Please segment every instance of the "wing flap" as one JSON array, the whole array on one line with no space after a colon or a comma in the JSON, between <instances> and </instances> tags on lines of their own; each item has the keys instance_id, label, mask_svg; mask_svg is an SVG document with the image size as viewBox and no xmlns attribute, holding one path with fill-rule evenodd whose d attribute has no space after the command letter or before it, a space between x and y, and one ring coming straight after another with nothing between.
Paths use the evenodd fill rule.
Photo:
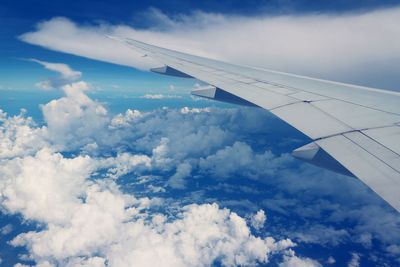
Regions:
<instances>
[{"instance_id":1,"label":"wing flap","mask_svg":"<svg viewBox=\"0 0 400 267\"><path fill-rule=\"evenodd\" d=\"M326 151L340 163L385 200L400 213L400 200L399 196L400 180L400 173L386 162L394 162L392 156L391 151L371 139L366 141L360 132L356 132L349 135L339 135L315 141L319 146Z\"/></svg>"},{"instance_id":2,"label":"wing flap","mask_svg":"<svg viewBox=\"0 0 400 267\"><path fill-rule=\"evenodd\" d=\"M314 102L324 100L326 100L331 99L324 96L319 95L307 92L301 91L300 91L290 94L290 96L303 101L308 102Z\"/></svg>"},{"instance_id":3,"label":"wing flap","mask_svg":"<svg viewBox=\"0 0 400 267\"><path fill-rule=\"evenodd\" d=\"M251 85L256 86L273 92L286 95L292 94L298 92L297 90L292 89L281 86L279 86L271 84L264 82L258 82Z\"/></svg>"},{"instance_id":4,"label":"wing flap","mask_svg":"<svg viewBox=\"0 0 400 267\"><path fill-rule=\"evenodd\" d=\"M400 116L395 114L389 113L358 105L334 99L331 99L327 101L318 101L311 104L325 113L339 120L349 126L355 130L366 129L371 128L382 127L395 124L395 123L400 122Z\"/></svg>"},{"instance_id":5,"label":"wing flap","mask_svg":"<svg viewBox=\"0 0 400 267\"><path fill-rule=\"evenodd\" d=\"M394 126L381 128L373 129L372 129L361 131L365 134L391 150L398 154L400 154L400 128L399 124Z\"/></svg>"},{"instance_id":6,"label":"wing flap","mask_svg":"<svg viewBox=\"0 0 400 267\"><path fill-rule=\"evenodd\" d=\"M294 104L281 107L271 110L272 113L315 140L321 138L346 132L353 131L350 127L339 121L333 117L325 113L319 111L319 110L308 103L303 102L299 102ZM315 126L318 121L318 127Z\"/></svg>"}]
</instances>

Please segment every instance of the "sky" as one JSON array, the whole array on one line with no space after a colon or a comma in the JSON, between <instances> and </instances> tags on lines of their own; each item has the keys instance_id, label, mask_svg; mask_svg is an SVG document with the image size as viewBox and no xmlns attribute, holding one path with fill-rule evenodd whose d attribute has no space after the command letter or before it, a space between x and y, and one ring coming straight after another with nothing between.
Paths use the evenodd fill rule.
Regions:
<instances>
[{"instance_id":1,"label":"sky","mask_svg":"<svg viewBox=\"0 0 400 267\"><path fill-rule=\"evenodd\" d=\"M397 213L360 181L309 165L291 157L290 152L311 140L262 109L227 104L191 97L190 90L205 85L199 81L159 75L146 71L157 63L104 36L109 35L129 37L169 48L230 62L398 91L400 55L400 3L396 1L315 1L299 0L247 1L5 1L0 7L0 266L329 266L397 266L400 261L400 218Z\"/></svg>"}]
</instances>

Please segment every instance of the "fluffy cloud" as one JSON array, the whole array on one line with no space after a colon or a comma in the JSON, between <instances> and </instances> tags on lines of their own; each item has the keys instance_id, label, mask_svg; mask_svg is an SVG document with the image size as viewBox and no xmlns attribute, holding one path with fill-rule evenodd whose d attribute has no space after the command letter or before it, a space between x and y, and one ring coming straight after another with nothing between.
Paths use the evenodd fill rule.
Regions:
<instances>
[{"instance_id":1,"label":"fluffy cloud","mask_svg":"<svg viewBox=\"0 0 400 267\"><path fill-rule=\"evenodd\" d=\"M119 43L104 36L111 35L135 38L150 43L182 51L241 64L251 65L295 73L380 87L396 88L400 81L394 70L399 64L400 28L397 22L400 12L400 7L348 14L320 14L244 17L198 12L170 17L154 9L147 14L152 26L146 29L137 29L124 25L95 24L90 26L77 24L65 18L55 18L38 24L36 30L21 36L24 41L46 47L50 49L114 63L146 69L160 65Z\"/></svg>"},{"instance_id":2,"label":"fluffy cloud","mask_svg":"<svg viewBox=\"0 0 400 267\"><path fill-rule=\"evenodd\" d=\"M11 245L26 247L29 254L22 257L32 259L40 266L114 266L130 266L146 262L160 265L205 266L217 262L227 266L266 263L272 260L285 266L320 266L316 262L289 249L294 243L328 247L351 243L370 249L379 240L387 253L395 257L400 238L396 231L400 222L397 215L387 209L383 203L358 181L296 163L286 154L280 155L264 148L283 149L269 131L282 128L265 111L258 109L198 109L194 108L170 109L163 108L149 112L130 110L112 117L104 106L85 95L90 86L84 82L74 82L62 87L65 96L43 105L44 125L39 126L24 113L11 117L1 112L0 205L5 212L21 215L24 220L39 222L38 227L30 232L21 233L12 239ZM285 150L300 145L298 140L291 140ZM268 224L265 225L266 215L264 209L268 214ZM351 227L343 222L352 222Z\"/></svg>"},{"instance_id":3,"label":"fluffy cloud","mask_svg":"<svg viewBox=\"0 0 400 267\"><path fill-rule=\"evenodd\" d=\"M284 256L284 261L278 265L280 266L278 267L321 267L322 265L318 263L318 262L308 258L304 258L296 256L294 252L295 251L289 250L288 254Z\"/></svg>"},{"instance_id":4,"label":"fluffy cloud","mask_svg":"<svg viewBox=\"0 0 400 267\"><path fill-rule=\"evenodd\" d=\"M182 218L169 223L160 223L160 218L155 221L157 231L152 230L144 225L127 233L129 237L124 240L125 249L129 249L131 253L125 253L123 246L116 246L111 249L115 255L109 261L114 266L130 266L135 265L144 266L156 264L162 266L209 266L219 257L223 266L251 265L257 262L264 263L268 262L268 254L293 246L292 242L285 240L278 242L270 238L262 239L251 235L245 221L237 215L225 209L221 209L216 205L193 205L185 207Z\"/></svg>"},{"instance_id":5,"label":"fluffy cloud","mask_svg":"<svg viewBox=\"0 0 400 267\"><path fill-rule=\"evenodd\" d=\"M189 176L191 174L192 166L188 163L182 163L177 166L175 174L172 176L170 178L168 182L169 185L174 188L181 188L179 189L185 188L185 178Z\"/></svg>"},{"instance_id":6,"label":"fluffy cloud","mask_svg":"<svg viewBox=\"0 0 400 267\"><path fill-rule=\"evenodd\" d=\"M30 259L40 266L207 266L217 262L223 266L252 265L269 262L272 255L283 254L296 245L289 239L277 240L270 236L254 234L245 218L226 208L222 208L213 203L183 205L180 199L166 199L143 195L137 198L134 194L123 192L117 181L126 176L139 183L144 174L158 173L171 175L164 183L174 188L182 188L185 184L185 179L198 164L199 158L220 151L221 145L233 142L233 135L220 127L221 122L248 115L234 110L220 111L186 109L182 110L162 110L146 113L133 110L111 117L103 106L90 98L84 93L90 88L85 82L79 81L62 86L65 95L42 106L45 125L37 126L31 118L22 115L11 117L1 112L1 144L5 149L1 150L0 173L0 206L5 213L21 215L24 220L38 222L36 229L15 235L9 243L13 246L24 246L28 253L20 259ZM262 224L266 214L259 211L253 221L254 228ZM176 131L176 125L181 125L182 131ZM156 192L166 192L161 186ZM236 127L232 124L227 127Z\"/></svg>"},{"instance_id":7,"label":"fluffy cloud","mask_svg":"<svg viewBox=\"0 0 400 267\"><path fill-rule=\"evenodd\" d=\"M267 262L270 254L282 251L295 245L289 240L276 241L271 237L262 238L252 235L244 219L227 209L221 209L215 204L192 205L184 207L175 220L167 221L165 215L158 214L154 215L149 210L153 205L145 199L137 199L130 195L123 195L111 180L91 181L89 178L96 168L96 160L86 157L65 158L60 154L55 154L47 150L41 150L33 157L17 158L3 163L0 169L2 206L12 213L21 213L26 219L37 220L46 225L45 229L21 234L12 240L11 245L28 247L31 257L40 265L51 264L74 265L78 262L87 264L92 263L103 267L106 260L109 266L152 266L156 264L162 266L208 266L218 259L225 266L246 265Z\"/></svg>"},{"instance_id":8,"label":"fluffy cloud","mask_svg":"<svg viewBox=\"0 0 400 267\"><path fill-rule=\"evenodd\" d=\"M77 198L83 194L83 185L92 168L88 157L78 157L71 159L65 159L59 154L54 154L48 149L42 149L34 156L27 156L23 158L15 158L11 160L3 162L0 166L1 188L2 205L8 210L13 213L22 213L28 218L39 220L44 220L61 221L70 217L69 212L73 210L76 203Z\"/></svg>"},{"instance_id":9,"label":"fluffy cloud","mask_svg":"<svg viewBox=\"0 0 400 267\"><path fill-rule=\"evenodd\" d=\"M355 253L352 253L352 255L351 259L348 264L348 267L359 267L360 265L360 258L361 258L359 254Z\"/></svg>"},{"instance_id":10,"label":"fluffy cloud","mask_svg":"<svg viewBox=\"0 0 400 267\"><path fill-rule=\"evenodd\" d=\"M46 128L35 127L36 125L32 118L25 116L26 111L22 110L20 114L9 118L4 111L0 110L0 159L5 159L23 155L34 153L39 149L47 144L44 136L47 130Z\"/></svg>"},{"instance_id":11,"label":"fluffy cloud","mask_svg":"<svg viewBox=\"0 0 400 267\"><path fill-rule=\"evenodd\" d=\"M273 175L277 170L290 162L291 158L289 155L285 154L279 157L275 156L270 150L260 154L255 153L249 145L241 142L235 142L232 146L228 146L207 157L200 160L199 165L203 171L211 173L217 177L224 178L240 174L250 178L256 178L264 176Z\"/></svg>"},{"instance_id":12,"label":"fluffy cloud","mask_svg":"<svg viewBox=\"0 0 400 267\"><path fill-rule=\"evenodd\" d=\"M89 89L89 85L86 82L80 81L74 83L68 84L62 87L63 91L65 92L66 96L57 100L53 100L42 106L43 115L48 127L48 138L54 142L72 149L81 144L93 143L95 137L99 135L101 136L101 132L109 122L109 118L107 115L107 110L100 104L90 99L84 92L84 91Z\"/></svg>"},{"instance_id":13,"label":"fluffy cloud","mask_svg":"<svg viewBox=\"0 0 400 267\"><path fill-rule=\"evenodd\" d=\"M254 228L258 230L262 228L264 225L266 220L266 216L264 211L263 210L259 210L251 219L251 224Z\"/></svg>"},{"instance_id":14,"label":"fluffy cloud","mask_svg":"<svg viewBox=\"0 0 400 267\"><path fill-rule=\"evenodd\" d=\"M25 219L39 221L46 228L19 235L11 244L26 246L34 259L43 264L47 261L67 266L105 263L112 258L116 261L126 254L123 264L129 265L133 260L125 249L137 246L137 253L156 247L163 251L157 240L170 244L165 251L174 262L185 264L184 255L176 254L177 239L166 228L169 223L185 224L186 213L182 206L196 202L201 206L218 201L222 205L245 211L240 218L249 218L245 228L255 240L256 247L265 248L265 237L260 230L266 229L278 236L288 236L300 244L322 245L326 248L354 242L370 249L374 240L379 240L391 255L397 256L394 247L400 239L395 230L399 224L397 215L383 208L385 204L374 196L356 180L338 176L304 165L299 169L290 169L295 162L286 154L280 156L262 148L269 147L264 141L275 121L260 109L161 109L149 112L130 110L112 117L101 105L86 96L87 84L73 83L68 86L64 97L44 105L45 125L37 126L32 119L23 114L11 117L2 113L2 143L6 149L1 150L2 161L0 165L1 207L10 213L22 214ZM233 254L210 254L207 259L213 261L228 257L230 262L240 262L232 259L238 253L245 253L243 260L248 263L263 262L262 258L240 250L247 241L228 245L237 252ZM260 208L270 212L268 227L260 228L264 220L261 211L250 217ZM303 256L287 256L283 262L313 262ZM224 189L234 193L234 200L222 196ZM347 221L353 221L352 227L340 225ZM132 232L130 240L119 239ZM146 240L142 251L138 240ZM221 187L220 182L225 180L229 187ZM173 190L176 198L170 195L171 188L184 190ZM250 232L259 227L258 236ZM137 235L141 230L151 236ZM223 221L228 224L230 216L224 217ZM87 235L80 232L87 227ZM207 247L215 241L202 244ZM104 223L97 225L97 218ZM57 122L57 116L65 120ZM136 186L143 189L132 191ZM96 236L103 236L101 242ZM182 233L187 228L179 228ZM224 209L219 207L217 214ZM131 193L140 195L135 198ZM298 220L308 222L301 224Z\"/></svg>"}]
</instances>

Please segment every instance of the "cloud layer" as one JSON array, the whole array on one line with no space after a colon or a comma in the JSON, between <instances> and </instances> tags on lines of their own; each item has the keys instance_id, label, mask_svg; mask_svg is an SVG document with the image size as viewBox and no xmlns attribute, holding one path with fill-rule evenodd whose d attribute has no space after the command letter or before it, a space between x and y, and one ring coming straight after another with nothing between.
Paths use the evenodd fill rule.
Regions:
<instances>
[{"instance_id":1,"label":"cloud layer","mask_svg":"<svg viewBox=\"0 0 400 267\"><path fill-rule=\"evenodd\" d=\"M137 29L125 25L93 24L92 26L78 25L66 18L55 18L38 24L36 30L21 36L22 40L51 49L95 59L145 69L159 65L125 46L105 37L109 35L128 37L177 50L236 63L269 68L288 72L362 84L371 86L398 89L399 79L396 71L400 61L400 27L397 22L400 15L400 8L392 8L352 14L322 14L244 17L209 13L197 12L169 17L156 9L151 9L142 16L150 21L151 28Z\"/></svg>"},{"instance_id":2,"label":"cloud layer","mask_svg":"<svg viewBox=\"0 0 400 267\"><path fill-rule=\"evenodd\" d=\"M192 166L196 166L195 157L200 157L217 150L232 137L217 126L226 115L223 111L213 119L209 109L160 110L154 113L143 113L134 110L112 117L102 105L89 98L85 93L90 87L86 82L80 81L65 85L61 88L66 95L42 106L45 125L39 126L23 113L18 116L9 117L2 111L0 125L0 206L5 213L21 215L24 220L36 222L38 226L32 231L20 233L12 238L8 244L17 247L25 247L29 253L21 257L21 262L28 260L41 266L209 266L217 262L223 266L243 266L267 263L274 254L284 256L283 263L295 258L302 262L313 262L313 266L318 266L318 262L298 258L291 249L296 244L287 238L276 239L267 235L255 235L251 229L261 229L265 221L265 213L261 209L250 221L227 208L222 208L216 203L181 203L180 199L163 198L123 192L124 185L117 183L119 179L128 175L132 181L139 181L154 173L172 175L160 185L154 184L151 188L162 188L153 192L165 192L165 188L184 188ZM181 125L186 131L176 132L176 125ZM134 144L135 150L129 149L130 141ZM2 232L9 231L3 227Z\"/></svg>"},{"instance_id":3,"label":"cloud layer","mask_svg":"<svg viewBox=\"0 0 400 267\"><path fill-rule=\"evenodd\" d=\"M296 246L316 246L330 251L351 245L358 249L349 252L345 262L362 262L364 256L358 250L366 250L376 262L393 263L399 256L400 236L397 230L400 224L398 214L358 181L337 175L294 161L286 152L305 141L293 132L294 139L285 139L278 130L290 131L264 111L250 108L236 109L189 108L173 109L163 108L149 112L128 109L125 113L113 115L100 103L92 99L86 93L92 87L82 80L62 85L64 96L42 105L44 123L39 125L23 111L17 116L10 116L0 111L0 206L4 212L21 216L25 221L37 223L34 229L9 236L10 245L28 249L20 261L29 260L40 266L208 266L214 264L228 266L266 264L270 262L282 266L320 266L320 262L344 262L325 254L317 259L311 259L296 252Z\"/></svg>"}]
</instances>

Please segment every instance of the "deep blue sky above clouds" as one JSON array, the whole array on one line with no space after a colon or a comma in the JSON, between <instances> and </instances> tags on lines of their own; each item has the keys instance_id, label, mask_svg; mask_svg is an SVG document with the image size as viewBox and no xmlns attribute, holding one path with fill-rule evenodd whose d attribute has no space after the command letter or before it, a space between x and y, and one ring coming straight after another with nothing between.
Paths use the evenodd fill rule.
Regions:
<instances>
[{"instance_id":1,"label":"deep blue sky above clouds","mask_svg":"<svg viewBox=\"0 0 400 267\"><path fill-rule=\"evenodd\" d=\"M196 81L162 76L130 67L142 67L142 62L120 49L110 50L102 36L106 33L134 35L170 47L238 63L253 65L394 90L399 90L400 29L395 22L400 18L399 2L393 0L337 1L289 0L255 1L60 1L5 1L0 2L0 111L0 242L0 267L19 263L43 266L226 266L246 265L277 266L395 266L400 263L400 218L394 210L358 180L335 174L295 160L288 153L308 142L308 138L262 110L190 98L189 91L198 85ZM55 67L50 63L62 63Z\"/></svg>"}]
</instances>

